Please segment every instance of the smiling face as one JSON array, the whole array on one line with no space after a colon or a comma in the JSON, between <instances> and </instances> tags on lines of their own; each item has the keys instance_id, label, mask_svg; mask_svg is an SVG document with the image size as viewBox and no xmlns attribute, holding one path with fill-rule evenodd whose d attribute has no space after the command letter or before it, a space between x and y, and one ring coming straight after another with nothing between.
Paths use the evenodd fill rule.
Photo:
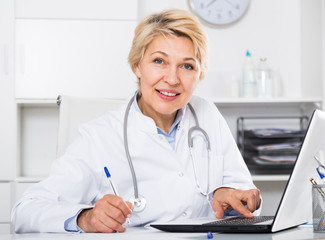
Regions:
<instances>
[{"instance_id":1,"label":"smiling face","mask_svg":"<svg viewBox=\"0 0 325 240\"><path fill-rule=\"evenodd\" d=\"M146 50L143 57L140 62L135 68L135 72L140 81L140 87L141 97L138 101L139 106L144 115L151 117L156 123L158 127L164 127L160 125L171 125L173 123L177 110L183 108L189 101L199 81L200 71L200 66L198 61L195 56L194 47L192 41L188 38L183 36L167 35L159 35L154 38Z\"/></svg>"}]
</instances>

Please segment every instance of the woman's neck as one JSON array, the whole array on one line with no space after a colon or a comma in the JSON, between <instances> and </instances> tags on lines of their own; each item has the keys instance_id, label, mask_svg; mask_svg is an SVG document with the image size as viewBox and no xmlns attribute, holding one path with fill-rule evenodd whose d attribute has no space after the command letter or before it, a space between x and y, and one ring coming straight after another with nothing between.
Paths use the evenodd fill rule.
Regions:
<instances>
[{"instance_id":1,"label":"woman's neck","mask_svg":"<svg viewBox=\"0 0 325 240\"><path fill-rule=\"evenodd\" d=\"M168 133L175 120L177 112L177 111L173 113L168 115L164 114L162 114L154 110L150 105L145 103L142 98L138 96L137 99L138 105L141 111L144 115L149 117L153 119L157 127L158 127L164 131L164 132Z\"/></svg>"}]
</instances>

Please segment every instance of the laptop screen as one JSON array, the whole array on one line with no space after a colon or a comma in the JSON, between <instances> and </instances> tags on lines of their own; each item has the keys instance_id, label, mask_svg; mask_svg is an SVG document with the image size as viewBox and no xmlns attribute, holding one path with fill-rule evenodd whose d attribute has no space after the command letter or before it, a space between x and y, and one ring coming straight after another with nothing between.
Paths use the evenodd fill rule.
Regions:
<instances>
[{"instance_id":1,"label":"laptop screen","mask_svg":"<svg viewBox=\"0 0 325 240\"><path fill-rule=\"evenodd\" d=\"M312 185L309 178L313 178L320 183L321 180L316 170L318 164L315 158L323 158L323 153L325 153L325 113L319 110L315 110L308 127L307 132L299 153L292 173L290 177L278 208L275 220L274 221L272 230L273 232L295 226L312 221L312 192L311 194Z\"/></svg>"}]
</instances>

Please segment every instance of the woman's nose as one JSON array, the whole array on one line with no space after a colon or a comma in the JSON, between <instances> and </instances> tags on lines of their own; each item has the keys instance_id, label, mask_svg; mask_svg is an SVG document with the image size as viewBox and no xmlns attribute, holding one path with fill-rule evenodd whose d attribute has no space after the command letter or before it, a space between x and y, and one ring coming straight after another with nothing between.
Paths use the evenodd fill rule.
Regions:
<instances>
[{"instance_id":1,"label":"woman's nose","mask_svg":"<svg viewBox=\"0 0 325 240\"><path fill-rule=\"evenodd\" d=\"M176 67L173 67L169 68L165 77L165 81L171 85L175 85L179 84L180 81L178 72Z\"/></svg>"}]
</instances>

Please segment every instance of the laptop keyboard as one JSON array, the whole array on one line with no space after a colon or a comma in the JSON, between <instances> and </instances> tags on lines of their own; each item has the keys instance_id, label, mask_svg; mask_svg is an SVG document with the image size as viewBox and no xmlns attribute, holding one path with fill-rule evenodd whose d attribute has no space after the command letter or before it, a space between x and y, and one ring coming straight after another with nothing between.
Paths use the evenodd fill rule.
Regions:
<instances>
[{"instance_id":1,"label":"laptop keyboard","mask_svg":"<svg viewBox=\"0 0 325 240\"><path fill-rule=\"evenodd\" d=\"M272 216L256 216L253 218L249 218L239 217L227 219L215 221L203 224L204 225L250 225L267 221L273 220L274 217Z\"/></svg>"}]
</instances>

